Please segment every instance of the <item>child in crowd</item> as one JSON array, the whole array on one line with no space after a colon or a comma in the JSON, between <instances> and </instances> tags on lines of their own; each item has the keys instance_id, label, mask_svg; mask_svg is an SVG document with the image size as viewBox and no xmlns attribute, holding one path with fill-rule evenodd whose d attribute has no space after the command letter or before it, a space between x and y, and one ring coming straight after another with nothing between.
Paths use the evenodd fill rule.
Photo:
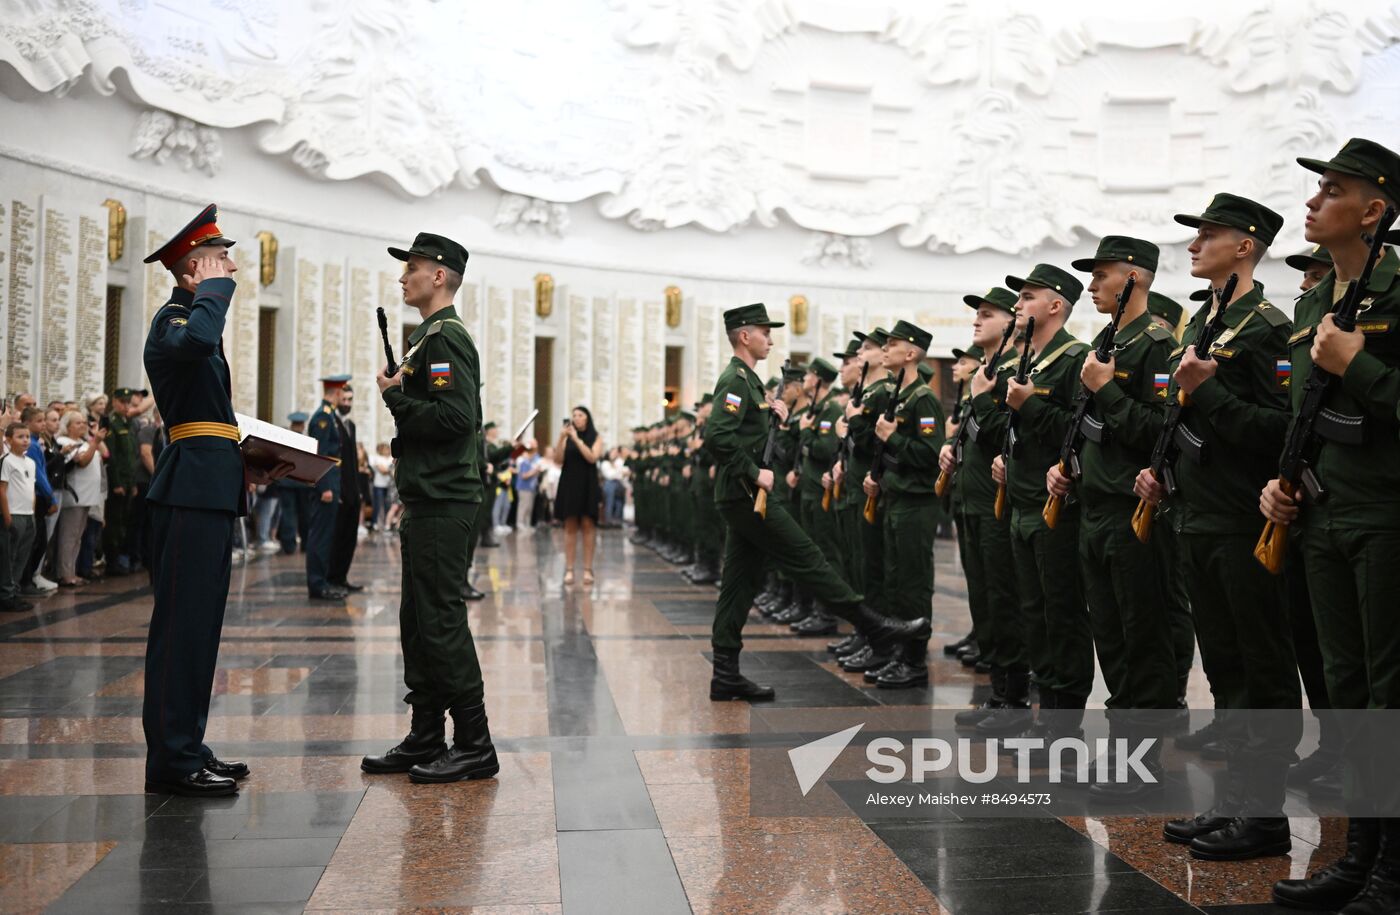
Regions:
<instances>
[{"instance_id":1,"label":"child in crowd","mask_svg":"<svg viewBox=\"0 0 1400 915\"><path fill-rule=\"evenodd\" d=\"M36 466L26 454L30 444L30 431L24 423L10 422L4 430L5 453L0 460L0 515L4 528L0 533L0 611L28 611L34 606L19 596L20 582L33 543Z\"/></svg>"}]
</instances>

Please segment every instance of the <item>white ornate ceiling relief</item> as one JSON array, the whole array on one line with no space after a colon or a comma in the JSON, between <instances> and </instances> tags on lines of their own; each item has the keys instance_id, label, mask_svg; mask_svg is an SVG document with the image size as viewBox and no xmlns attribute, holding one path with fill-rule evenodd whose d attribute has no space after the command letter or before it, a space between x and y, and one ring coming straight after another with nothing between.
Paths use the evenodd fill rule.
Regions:
<instances>
[{"instance_id":1,"label":"white ornate ceiling relief","mask_svg":"<svg viewBox=\"0 0 1400 915\"><path fill-rule=\"evenodd\" d=\"M220 160L220 130L247 130L264 153L282 157L316 181L382 180L411 197L476 189L486 179L509 195L499 208L498 226L561 235L569 221L564 205L591 198L601 214L646 232L691 225L718 232L791 223L829 238L803 256L812 263L860 267L857 238L888 232L903 246L952 253L985 249L1016 254L1106 231L1129 231L1166 243L1185 237L1170 216L1228 188L1293 210L1307 179L1292 157L1329 152L1353 134L1400 146L1400 121L1372 101L1400 92L1400 3L1378 0L1333 4L1303 0L1185 0L1159 12L1128 12L1111 0L1048 4L1027 0L703 0L540 0L482 8L430 0L0 0L0 59L37 91L65 94L85 78L101 93L123 92L144 114L133 115L131 155L215 171Z\"/></svg>"}]
</instances>

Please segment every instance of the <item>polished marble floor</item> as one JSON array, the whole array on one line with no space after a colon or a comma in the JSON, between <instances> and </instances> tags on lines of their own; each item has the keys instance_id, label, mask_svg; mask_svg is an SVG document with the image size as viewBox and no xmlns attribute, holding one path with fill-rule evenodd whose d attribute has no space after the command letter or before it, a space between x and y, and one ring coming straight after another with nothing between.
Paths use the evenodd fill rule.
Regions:
<instances>
[{"instance_id":1,"label":"polished marble floor","mask_svg":"<svg viewBox=\"0 0 1400 915\"><path fill-rule=\"evenodd\" d=\"M343 606L307 603L300 557L263 557L235 569L207 738L222 757L249 760L254 772L236 798L205 802L142 795L141 667L151 598L143 580L128 576L48 598L32 613L0 615L0 913L37 911L121 913L450 911L479 913L950 912L957 915L1102 912L1267 913L1270 884L1335 858L1343 835L1338 821L1296 820L1292 855L1236 864L1199 862L1159 839L1160 820L1147 818L975 819L865 823L849 819L760 818L748 815L749 707L708 701L708 629L715 591L687 584L673 568L612 530L602 535L595 587L564 589L559 533L515 534L482 554L487 601L470 607L502 769L498 779L441 787L360 773L359 757L393 744L406 728L397 640L397 545L391 540L362 541L352 577L369 586ZM779 689L779 706L854 707L894 703L960 708L981 699L986 683L938 654L930 688L911 693L873 690L829 664L823 642L754 621L747 627L745 664ZM948 542L939 542L934 647L968 628L964 586ZM1193 707L1210 706L1199 669L1192 680Z\"/></svg>"}]
</instances>

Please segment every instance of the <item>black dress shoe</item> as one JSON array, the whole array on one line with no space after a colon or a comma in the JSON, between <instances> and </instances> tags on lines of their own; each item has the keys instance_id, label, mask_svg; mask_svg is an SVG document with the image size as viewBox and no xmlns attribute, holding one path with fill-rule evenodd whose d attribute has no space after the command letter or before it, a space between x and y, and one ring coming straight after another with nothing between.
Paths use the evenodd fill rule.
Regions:
<instances>
[{"instance_id":1,"label":"black dress shoe","mask_svg":"<svg viewBox=\"0 0 1400 915\"><path fill-rule=\"evenodd\" d=\"M243 761L223 761L211 756L204 763L204 769L212 774L237 781L249 776L251 768Z\"/></svg>"},{"instance_id":2,"label":"black dress shoe","mask_svg":"<svg viewBox=\"0 0 1400 915\"><path fill-rule=\"evenodd\" d=\"M319 591L312 591L309 595L310 599L320 601L343 603L347 596L346 592L340 590L332 587L328 587Z\"/></svg>"},{"instance_id":3,"label":"black dress shoe","mask_svg":"<svg viewBox=\"0 0 1400 915\"><path fill-rule=\"evenodd\" d=\"M878 677L877 687L881 689L904 689L921 687L928 684L928 667L911 664L903 660L898 660L891 666L887 666Z\"/></svg>"},{"instance_id":4,"label":"black dress shoe","mask_svg":"<svg viewBox=\"0 0 1400 915\"><path fill-rule=\"evenodd\" d=\"M486 593L481 591L469 582L463 586L463 598L468 601L481 601L487 596Z\"/></svg>"},{"instance_id":5,"label":"black dress shoe","mask_svg":"<svg viewBox=\"0 0 1400 915\"><path fill-rule=\"evenodd\" d=\"M775 692L771 687L754 683L740 673L740 649L722 649L716 648L713 653L713 672L710 688L710 700L715 701L737 700L758 701L774 700Z\"/></svg>"},{"instance_id":6,"label":"black dress shoe","mask_svg":"<svg viewBox=\"0 0 1400 915\"><path fill-rule=\"evenodd\" d=\"M1344 784L1344 766L1339 762L1329 770L1322 773L1306 784L1305 789L1311 796L1328 798L1341 797L1343 792Z\"/></svg>"},{"instance_id":7,"label":"black dress shoe","mask_svg":"<svg viewBox=\"0 0 1400 915\"><path fill-rule=\"evenodd\" d=\"M148 778L145 784L145 791L149 793L159 793L193 797L220 797L235 795L239 789L233 779L215 775L204 768L190 775L176 778L153 780Z\"/></svg>"},{"instance_id":8,"label":"black dress shoe","mask_svg":"<svg viewBox=\"0 0 1400 915\"><path fill-rule=\"evenodd\" d=\"M1193 817L1169 820L1163 825L1163 838L1170 842L1181 844L1190 844L1194 839L1223 828L1231 823L1231 818L1217 815L1213 810Z\"/></svg>"},{"instance_id":9,"label":"black dress shoe","mask_svg":"<svg viewBox=\"0 0 1400 915\"><path fill-rule=\"evenodd\" d=\"M865 682L873 684L877 683L880 678L884 673L892 671L897 665L901 663L899 659L891 659L889 662L877 668L868 669L862 673L862 678Z\"/></svg>"},{"instance_id":10,"label":"black dress shoe","mask_svg":"<svg viewBox=\"0 0 1400 915\"><path fill-rule=\"evenodd\" d=\"M1288 819L1284 817L1266 818L1234 817L1225 827L1196 837L1190 844L1190 853L1193 858L1204 860L1230 861L1289 854L1293 844Z\"/></svg>"},{"instance_id":11,"label":"black dress shoe","mask_svg":"<svg viewBox=\"0 0 1400 915\"><path fill-rule=\"evenodd\" d=\"M382 755L367 755L362 758L361 770L373 774L383 774L407 772L416 766L430 763L448 751L443 710L415 704L412 708L410 731L402 741Z\"/></svg>"},{"instance_id":12,"label":"black dress shoe","mask_svg":"<svg viewBox=\"0 0 1400 915\"><path fill-rule=\"evenodd\" d=\"M348 593L357 593L365 590L365 586L361 584L347 582L343 582L333 583L336 588L346 591Z\"/></svg>"},{"instance_id":13,"label":"black dress shoe","mask_svg":"<svg viewBox=\"0 0 1400 915\"><path fill-rule=\"evenodd\" d=\"M836 633L839 627L836 619L820 614L815 613L801 621L790 625L791 631L801 636L812 636L827 635Z\"/></svg>"}]
</instances>

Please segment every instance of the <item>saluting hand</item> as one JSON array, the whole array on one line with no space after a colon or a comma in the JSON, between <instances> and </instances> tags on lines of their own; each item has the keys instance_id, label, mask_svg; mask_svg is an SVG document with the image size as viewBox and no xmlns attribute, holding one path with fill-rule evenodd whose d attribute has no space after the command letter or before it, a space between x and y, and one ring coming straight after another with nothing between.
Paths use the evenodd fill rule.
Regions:
<instances>
[{"instance_id":1,"label":"saluting hand","mask_svg":"<svg viewBox=\"0 0 1400 915\"><path fill-rule=\"evenodd\" d=\"M205 254L193 259L195 265L193 275L187 274L183 277L186 284L195 286L207 279L231 277L233 272L226 255L222 256L209 255Z\"/></svg>"}]
</instances>

